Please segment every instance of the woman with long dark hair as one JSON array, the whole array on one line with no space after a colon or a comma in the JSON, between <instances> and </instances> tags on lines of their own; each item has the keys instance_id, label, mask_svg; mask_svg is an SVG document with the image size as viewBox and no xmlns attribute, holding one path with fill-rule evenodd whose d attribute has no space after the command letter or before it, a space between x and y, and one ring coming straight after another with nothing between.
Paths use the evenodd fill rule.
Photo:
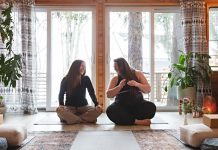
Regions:
<instances>
[{"instance_id":1,"label":"woman with long dark hair","mask_svg":"<svg viewBox=\"0 0 218 150\"><path fill-rule=\"evenodd\" d=\"M97 117L102 113L102 107L98 104L94 89L91 82L90 78L87 76L85 76L86 70L85 62L81 60L75 60L72 64L69 70L67 75L62 79L60 88L59 97L59 106L56 111L58 116L62 122L66 122L68 124L82 123L86 122L90 123L94 123L97 121ZM95 106L96 107L90 106L89 107L86 97L86 89L88 89L89 94ZM66 100L64 104L64 96L66 93Z\"/></svg>"},{"instance_id":2,"label":"woman with long dark hair","mask_svg":"<svg viewBox=\"0 0 218 150\"><path fill-rule=\"evenodd\" d=\"M107 91L107 98L111 98L115 97L115 102L110 105L107 109L106 111L107 115L111 121L112 121L116 124L123 125L134 125L132 124L141 125L145 125L149 126L151 123L150 119L154 117L156 111L156 107L153 102L145 101L143 97L142 93L149 93L151 88L146 79L143 73L140 71L132 69L124 58L118 58L114 60L114 68L117 73L117 76L113 77L110 83L109 87Z\"/></svg>"}]
</instances>

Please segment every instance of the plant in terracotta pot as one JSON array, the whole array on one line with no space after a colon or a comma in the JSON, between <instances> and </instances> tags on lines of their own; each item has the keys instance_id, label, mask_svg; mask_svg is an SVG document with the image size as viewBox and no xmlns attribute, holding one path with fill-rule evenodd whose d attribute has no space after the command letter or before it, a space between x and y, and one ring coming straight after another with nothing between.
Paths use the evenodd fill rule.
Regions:
<instances>
[{"instance_id":1,"label":"plant in terracotta pot","mask_svg":"<svg viewBox=\"0 0 218 150\"><path fill-rule=\"evenodd\" d=\"M4 101L3 96L0 96L0 114L4 114L6 110Z\"/></svg>"},{"instance_id":2,"label":"plant in terracotta pot","mask_svg":"<svg viewBox=\"0 0 218 150\"><path fill-rule=\"evenodd\" d=\"M3 96L0 96L0 107L4 107L4 105Z\"/></svg>"}]
</instances>

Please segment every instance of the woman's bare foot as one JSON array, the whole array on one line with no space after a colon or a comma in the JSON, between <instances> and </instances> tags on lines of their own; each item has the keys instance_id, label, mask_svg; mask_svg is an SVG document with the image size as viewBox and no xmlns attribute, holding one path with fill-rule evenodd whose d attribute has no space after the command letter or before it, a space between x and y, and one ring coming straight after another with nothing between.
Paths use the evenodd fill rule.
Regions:
<instances>
[{"instance_id":1,"label":"woman's bare foot","mask_svg":"<svg viewBox=\"0 0 218 150\"><path fill-rule=\"evenodd\" d=\"M137 125L139 125L150 126L151 122L150 119L137 120L136 118L135 123Z\"/></svg>"},{"instance_id":2,"label":"woman's bare foot","mask_svg":"<svg viewBox=\"0 0 218 150\"><path fill-rule=\"evenodd\" d=\"M96 110L100 113L104 112L103 111L103 109L101 105L97 105L99 106L96 106Z\"/></svg>"}]
</instances>

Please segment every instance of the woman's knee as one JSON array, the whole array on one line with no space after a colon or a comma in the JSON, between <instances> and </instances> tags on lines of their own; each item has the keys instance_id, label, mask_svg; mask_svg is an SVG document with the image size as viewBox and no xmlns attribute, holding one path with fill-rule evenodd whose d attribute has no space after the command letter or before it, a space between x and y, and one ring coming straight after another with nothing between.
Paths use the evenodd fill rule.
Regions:
<instances>
[{"instance_id":1,"label":"woman's knee","mask_svg":"<svg viewBox=\"0 0 218 150\"><path fill-rule=\"evenodd\" d=\"M106 113L109 119L113 122L118 125L130 125L134 124L135 118L134 120L133 116L125 112L122 108L122 107L119 106L119 104L113 104L111 105L107 108Z\"/></svg>"},{"instance_id":2,"label":"woman's knee","mask_svg":"<svg viewBox=\"0 0 218 150\"><path fill-rule=\"evenodd\" d=\"M152 111L153 109L153 112L156 112L156 105L152 102L150 102L150 107Z\"/></svg>"},{"instance_id":3,"label":"woman's knee","mask_svg":"<svg viewBox=\"0 0 218 150\"><path fill-rule=\"evenodd\" d=\"M108 106L108 108L106 109L106 113L109 118L112 116L113 116L114 112L115 111L117 110L115 110L113 105L112 105Z\"/></svg>"},{"instance_id":4,"label":"woman's knee","mask_svg":"<svg viewBox=\"0 0 218 150\"><path fill-rule=\"evenodd\" d=\"M156 106L153 102L149 102L149 108L150 116L152 119L155 115L156 111Z\"/></svg>"},{"instance_id":5,"label":"woman's knee","mask_svg":"<svg viewBox=\"0 0 218 150\"><path fill-rule=\"evenodd\" d=\"M120 111L121 111L117 105L116 104L112 104L107 108L106 113L107 115L110 120L116 123L119 119L120 121L120 114L121 116Z\"/></svg>"}]
</instances>

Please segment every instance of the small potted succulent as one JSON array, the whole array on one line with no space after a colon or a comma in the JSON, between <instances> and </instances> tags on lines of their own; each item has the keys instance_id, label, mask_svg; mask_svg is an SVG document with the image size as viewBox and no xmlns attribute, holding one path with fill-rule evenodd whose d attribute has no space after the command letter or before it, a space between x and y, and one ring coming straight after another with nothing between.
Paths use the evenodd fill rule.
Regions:
<instances>
[{"instance_id":1,"label":"small potted succulent","mask_svg":"<svg viewBox=\"0 0 218 150\"><path fill-rule=\"evenodd\" d=\"M0 114L3 114L4 116L6 109L4 101L3 96L0 96Z\"/></svg>"}]
</instances>

